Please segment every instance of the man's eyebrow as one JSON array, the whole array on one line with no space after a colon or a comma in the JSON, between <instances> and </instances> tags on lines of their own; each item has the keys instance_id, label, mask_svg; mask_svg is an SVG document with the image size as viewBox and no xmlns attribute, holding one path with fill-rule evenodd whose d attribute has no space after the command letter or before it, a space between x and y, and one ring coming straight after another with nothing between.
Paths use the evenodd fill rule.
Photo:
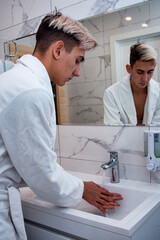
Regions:
<instances>
[{"instance_id":1,"label":"man's eyebrow","mask_svg":"<svg viewBox=\"0 0 160 240\"><path fill-rule=\"evenodd\" d=\"M136 71L146 72L143 70L141 69L136 69ZM147 72L152 71L154 71L154 67L153 69L149 69Z\"/></svg>"},{"instance_id":2,"label":"man's eyebrow","mask_svg":"<svg viewBox=\"0 0 160 240\"><path fill-rule=\"evenodd\" d=\"M144 70L140 69L136 69L136 71L139 71L144 72Z\"/></svg>"}]
</instances>

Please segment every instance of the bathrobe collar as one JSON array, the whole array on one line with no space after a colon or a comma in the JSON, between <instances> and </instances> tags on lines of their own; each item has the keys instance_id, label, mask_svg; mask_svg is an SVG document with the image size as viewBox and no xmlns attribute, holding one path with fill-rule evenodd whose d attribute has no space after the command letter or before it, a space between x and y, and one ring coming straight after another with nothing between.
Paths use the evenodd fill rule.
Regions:
<instances>
[{"instance_id":1,"label":"bathrobe collar","mask_svg":"<svg viewBox=\"0 0 160 240\"><path fill-rule=\"evenodd\" d=\"M124 111L128 117L129 118L129 122L135 125L137 124L137 118L136 111L134 103L133 96L130 83L130 76L128 76L124 78L121 83L121 87L118 90L119 98L122 105L122 107Z\"/></svg>"},{"instance_id":2,"label":"bathrobe collar","mask_svg":"<svg viewBox=\"0 0 160 240\"><path fill-rule=\"evenodd\" d=\"M145 106L144 112L143 123L147 124L151 124L156 107L159 100L159 87L157 82L156 82L152 79L151 79L148 86L148 93Z\"/></svg>"},{"instance_id":3,"label":"bathrobe collar","mask_svg":"<svg viewBox=\"0 0 160 240\"><path fill-rule=\"evenodd\" d=\"M119 98L123 108L127 115L131 123L135 125L137 124L137 117L136 110L135 106L132 92L131 87L130 80L130 76L128 76L124 78L121 83L121 87L118 90ZM159 87L157 86L157 82L156 82L152 79L151 79L148 85L148 92L144 110L143 121L144 124L150 124L152 121L153 116L159 97Z\"/></svg>"},{"instance_id":4,"label":"bathrobe collar","mask_svg":"<svg viewBox=\"0 0 160 240\"><path fill-rule=\"evenodd\" d=\"M33 74L37 75L37 79L50 91L52 91L51 88L51 82L47 71L45 67L40 60L32 55L28 54L25 54L27 55L23 55L20 59L18 59L16 63L18 64L22 64L28 68L33 72Z\"/></svg>"}]
</instances>

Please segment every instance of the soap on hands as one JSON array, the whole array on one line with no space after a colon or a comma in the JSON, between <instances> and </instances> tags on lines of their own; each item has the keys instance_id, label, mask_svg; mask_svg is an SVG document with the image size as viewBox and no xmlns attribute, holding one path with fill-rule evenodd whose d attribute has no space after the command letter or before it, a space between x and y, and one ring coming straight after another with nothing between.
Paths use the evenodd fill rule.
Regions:
<instances>
[{"instance_id":1,"label":"soap on hands","mask_svg":"<svg viewBox=\"0 0 160 240\"><path fill-rule=\"evenodd\" d=\"M93 182L88 182L84 181L84 190L82 198L99 209L101 211L104 213L108 212L107 211L107 209L114 209L114 206L119 206L121 205L117 202L115 201L119 200L123 200L123 198L120 194L116 193L112 193L110 192L106 189Z\"/></svg>"}]
</instances>

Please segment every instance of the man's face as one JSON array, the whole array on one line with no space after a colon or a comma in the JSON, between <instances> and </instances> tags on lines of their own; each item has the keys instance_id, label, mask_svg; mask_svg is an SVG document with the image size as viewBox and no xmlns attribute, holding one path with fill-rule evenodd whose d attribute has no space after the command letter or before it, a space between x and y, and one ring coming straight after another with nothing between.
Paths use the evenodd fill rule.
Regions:
<instances>
[{"instance_id":1,"label":"man's face","mask_svg":"<svg viewBox=\"0 0 160 240\"><path fill-rule=\"evenodd\" d=\"M77 77L80 76L80 65L82 61L84 61L85 50L79 48L78 46L74 47L70 53L66 52L65 48L60 52L61 56L58 63L56 72L55 70L53 76L53 80L57 85L61 86L64 86L66 82L69 82L73 77Z\"/></svg>"},{"instance_id":2,"label":"man's face","mask_svg":"<svg viewBox=\"0 0 160 240\"><path fill-rule=\"evenodd\" d=\"M132 68L130 65L127 65L126 67L128 72L131 76L131 82L132 86L134 86L140 89L142 89L148 86L148 84L153 75L155 67L156 66L153 61L146 61L148 62L140 61L136 61Z\"/></svg>"}]
</instances>

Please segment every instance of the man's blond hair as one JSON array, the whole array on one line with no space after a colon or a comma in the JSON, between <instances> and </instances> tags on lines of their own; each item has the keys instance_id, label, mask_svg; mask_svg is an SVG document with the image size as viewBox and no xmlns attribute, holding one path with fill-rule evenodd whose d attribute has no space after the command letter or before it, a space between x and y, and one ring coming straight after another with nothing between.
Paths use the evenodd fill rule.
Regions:
<instances>
[{"instance_id":1,"label":"man's blond hair","mask_svg":"<svg viewBox=\"0 0 160 240\"><path fill-rule=\"evenodd\" d=\"M134 65L136 61L142 61L146 62L149 61L153 61L154 64L156 64L157 58L157 53L154 49L154 48L149 45L145 43L138 43L136 44L132 46L131 45L130 52L130 64L133 68L133 64Z\"/></svg>"},{"instance_id":2,"label":"man's blond hair","mask_svg":"<svg viewBox=\"0 0 160 240\"><path fill-rule=\"evenodd\" d=\"M61 15L63 14L57 11L55 12L57 13L53 14L47 15L42 21L37 32L36 37L36 45L35 49L37 49L42 53L44 53L53 42L60 40L64 41L64 45L67 51L70 52L73 48L74 46L78 46L82 49L87 50L89 50L95 47L96 47L97 43L96 41L85 27L78 21L71 18L67 16Z\"/></svg>"}]
</instances>

